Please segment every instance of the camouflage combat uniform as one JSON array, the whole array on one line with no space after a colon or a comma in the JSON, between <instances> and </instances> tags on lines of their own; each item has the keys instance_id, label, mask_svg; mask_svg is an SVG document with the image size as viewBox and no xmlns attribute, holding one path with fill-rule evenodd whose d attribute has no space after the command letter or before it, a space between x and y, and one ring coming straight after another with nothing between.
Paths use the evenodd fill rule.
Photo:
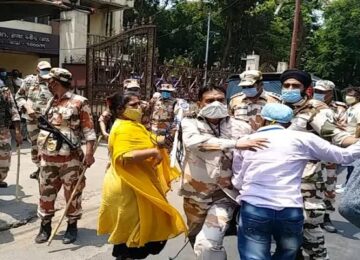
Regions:
<instances>
[{"instance_id":1,"label":"camouflage combat uniform","mask_svg":"<svg viewBox=\"0 0 360 260\"><path fill-rule=\"evenodd\" d=\"M356 135L356 131L360 122L360 102L354 105L350 106L349 107L346 112L346 131L352 135L356 137L359 137L354 135Z\"/></svg>"},{"instance_id":2,"label":"camouflage combat uniform","mask_svg":"<svg viewBox=\"0 0 360 260\"><path fill-rule=\"evenodd\" d=\"M151 119L151 114L150 103L146 101L142 100L140 100L140 106L142 110L142 114L143 112L141 123L147 128L145 129L150 129L150 121L151 123L150 117Z\"/></svg>"},{"instance_id":3,"label":"camouflage combat uniform","mask_svg":"<svg viewBox=\"0 0 360 260\"><path fill-rule=\"evenodd\" d=\"M150 122L151 130L154 134L159 135L166 135L167 133L170 129L172 125L174 118L174 108L178 99L174 98L167 99L160 98L154 101L151 105L151 117Z\"/></svg>"},{"instance_id":4,"label":"camouflage combat uniform","mask_svg":"<svg viewBox=\"0 0 360 260\"><path fill-rule=\"evenodd\" d=\"M25 109L26 105L30 106L35 112L37 118L32 118L26 113L23 115L27 121L27 130L29 137L31 141L31 154L33 163L40 167L40 159L38 153L37 139L39 134L38 121L39 116L44 113L48 102L51 99L52 95L48 88L47 83L39 81L39 76L35 75L28 75L23 81L22 85L16 94L15 98L18 106L21 110Z\"/></svg>"},{"instance_id":5,"label":"camouflage combat uniform","mask_svg":"<svg viewBox=\"0 0 360 260\"><path fill-rule=\"evenodd\" d=\"M216 126L208 124L204 118L184 118L181 123L182 129L182 136L185 149L185 155L183 163L184 172L180 195L184 196L184 210L187 218L187 222L189 230L189 239L194 249L197 259L211 259L222 260L226 259L226 253L223 247L223 239L237 205L234 201L239 192L235 190L231 186L232 166L232 150L235 146L237 139L243 135L251 133L251 128L247 123L229 117L221 121L220 125Z\"/></svg>"},{"instance_id":6,"label":"camouflage combat uniform","mask_svg":"<svg viewBox=\"0 0 360 260\"><path fill-rule=\"evenodd\" d=\"M304 214L305 216L303 249L305 254L310 256L310 259L327 259L328 257L325 242L324 234L320 226L324 220L325 209L324 198L325 185L323 172L321 166L321 162L317 161L311 161L306 166L303 173L301 189L304 201ZM323 102L315 100L302 100L294 105L294 118L289 129L301 131L312 132L331 142L336 145L340 145L349 134L341 130L335 125L334 118L334 112Z\"/></svg>"},{"instance_id":7,"label":"camouflage combat uniform","mask_svg":"<svg viewBox=\"0 0 360 260\"><path fill-rule=\"evenodd\" d=\"M108 110L104 110L100 116L98 121L100 122L104 122L107 126L108 123L111 119L112 115L110 111Z\"/></svg>"},{"instance_id":8,"label":"camouflage combat uniform","mask_svg":"<svg viewBox=\"0 0 360 260\"><path fill-rule=\"evenodd\" d=\"M2 79L3 83L5 86L5 88L6 86L14 97L15 94L15 88L11 79L7 77L5 78L7 79Z\"/></svg>"},{"instance_id":9,"label":"camouflage combat uniform","mask_svg":"<svg viewBox=\"0 0 360 260\"><path fill-rule=\"evenodd\" d=\"M67 144L63 143L60 149L56 151L56 140L53 139L51 134L45 130L41 130L38 139L38 144L41 154L41 162L42 170L40 174L40 198L38 212L39 217L43 220L49 220L53 217L55 210L54 205L57 194L63 185L66 202L68 201L82 169L82 162L84 155L82 149L75 150L71 150ZM67 91L61 99L52 98L49 102L49 107L46 116L50 123L57 128L72 141L73 144L80 144L82 137L87 141L92 141L96 140L91 110L86 98ZM67 213L68 220L78 220L81 216L81 198L82 192L85 186L85 177L80 185Z\"/></svg>"},{"instance_id":10,"label":"camouflage combat uniform","mask_svg":"<svg viewBox=\"0 0 360 260\"><path fill-rule=\"evenodd\" d=\"M111 128L112 123L111 121L112 117L112 113L108 110L104 110L100 116L98 120L99 123L103 123L105 126L107 132L109 133Z\"/></svg>"},{"instance_id":11,"label":"camouflage combat uniform","mask_svg":"<svg viewBox=\"0 0 360 260\"><path fill-rule=\"evenodd\" d=\"M1 117L0 124L0 182L3 182L7 176L10 167L11 155L11 134L9 128L12 122L20 121L20 116L16 107L13 97L9 88L4 86L0 88L0 119Z\"/></svg>"},{"instance_id":12,"label":"camouflage combat uniform","mask_svg":"<svg viewBox=\"0 0 360 260\"><path fill-rule=\"evenodd\" d=\"M261 95L256 99L251 99L246 97L243 93L239 93L231 97L229 107L230 105L230 111L233 116L237 119L243 120L253 126L255 123L259 124L261 116L260 115L262 108L268 103L281 103L281 96L271 92L262 91ZM255 128L257 127L252 127Z\"/></svg>"},{"instance_id":13,"label":"camouflage combat uniform","mask_svg":"<svg viewBox=\"0 0 360 260\"><path fill-rule=\"evenodd\" d=\"M326 211L335 211L335 198L336 194L335 192L337 181L337 176L336 171L337 167L336 164L330 163L324 163L323 168L327 169L326 170L325 193L325 197L324 202L326 207ZM329 106L334 112L334 119L337 124L343 127L345 127L347 118L346 113L346 109L347 105L345 104L346 103L333 101L334 102L331 102Z\"/></svg>"}]
</instances>

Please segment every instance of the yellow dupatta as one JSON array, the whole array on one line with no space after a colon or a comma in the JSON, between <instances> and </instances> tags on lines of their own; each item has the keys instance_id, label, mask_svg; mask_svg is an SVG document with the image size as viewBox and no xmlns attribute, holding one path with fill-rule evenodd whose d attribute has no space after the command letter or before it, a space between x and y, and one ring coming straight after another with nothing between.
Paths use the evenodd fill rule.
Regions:
<instances>
[{"instance_id":1,"label":"yellow dupatta","mask_svg":"<svg viewBox=\"0 0 360 260\"><path fill-rule=\"evenodd\" d=\"M136 150L154 148L155 146L152 140L152 135L147 131L143 125L127 120L116 120L112 128L109 139L109 147L111 155L111 165L106 174L104 182L102 202L99 215L98 234L110 234L109 242L115 244L126 243L128 247L139 247L149 242L167 240L187 231L186 226L179 212L168 203L166 199L166 194L169 190L171 181L178 177L180 173L174 169L170 169L169 158L165 149L160 150L164 160L155 169L153 160L149 159L139 163L124 163L118 160L126 153Z\"/></svg>"}]
</instances>

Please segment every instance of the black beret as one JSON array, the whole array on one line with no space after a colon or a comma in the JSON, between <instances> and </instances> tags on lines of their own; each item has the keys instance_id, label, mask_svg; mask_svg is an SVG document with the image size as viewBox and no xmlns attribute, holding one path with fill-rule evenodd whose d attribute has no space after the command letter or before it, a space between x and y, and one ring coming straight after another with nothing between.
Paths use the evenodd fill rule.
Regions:
<instances>
[{"instance_id":1,"label":"black beret","mask_svg":"<svg viewBox=\"0 0 360 260\"><path fill-rule=\"evenodd\" d=\"M280 77L280 80L282 84L288 79L293 78L297 80L303 84L305 88L309 87L312 83L311 75L308 73L307 72L295 69L291 69L284 71Z\"/></svg>"}]
</instances>

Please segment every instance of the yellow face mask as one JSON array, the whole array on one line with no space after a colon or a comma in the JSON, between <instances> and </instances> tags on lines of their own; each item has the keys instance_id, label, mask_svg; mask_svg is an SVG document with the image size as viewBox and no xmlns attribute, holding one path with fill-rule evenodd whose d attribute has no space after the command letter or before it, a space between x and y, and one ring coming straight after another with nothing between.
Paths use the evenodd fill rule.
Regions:
<instances>
[{"instance_id":1,"label":"yellow face mask","mask_svg":"<svg viewBox=\"0 0 360 260\"><path fill-rule=\"evenodd\" d=\"M142 110L140 107L136 109L132 108L126 108L123 114L123 116L133 121L140 122L141 122L142 116Z\"/></svg>"}]
</instances>

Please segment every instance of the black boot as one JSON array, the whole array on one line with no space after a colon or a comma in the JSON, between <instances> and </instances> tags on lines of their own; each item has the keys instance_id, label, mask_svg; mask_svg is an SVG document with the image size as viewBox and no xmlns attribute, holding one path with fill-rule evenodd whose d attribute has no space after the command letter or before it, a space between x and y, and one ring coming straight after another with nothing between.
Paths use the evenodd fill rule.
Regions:
<instances>
[{"instance_id":1,"label":"black boot","mask_svg":"<svg viewBox=\"0 0 360 260\"><path fill-rule=\"evenodd\" d=\"M337 230L334 226L331 221L330 216L329 214L325 214L324 217L324 223L320 226L328 232L331 233L336 233L337 231Z\"/></svg>"},{"instance_id":2,"label":"black boot","mask_svg":"<svg viewBox=\"0 0 360 260\"><path fill-rule=\"evenodd\" d=\"M63 244L69 244L75 242L77 238L77 222L75 221L74 223L70 224L68 223L67 229L64 235L63 240Z\"/></svg>"},{"instance_id":3,"label":"black boot","mask_svg":"<svg viewBox=\"0 0 360 260\"><path fill-rule=\"evenodd\" d=\"M7 188L8 186L6 182L1 181L0 184L0 188Z\"/></svg>"},{"instance_id":4,"label":"black boot","mask_svg":"<svg viewBox=\"0 0 360 260\"><path fill-rule=\"evenodd\" d=\"M33 179L37 179L38 180L39 179L40 169L39 167L36 171L30 174L30 178Z\"/></svg>"},{"instance_id":5,"label":"black boot","mask_svg":"<svg viewBox=\"0 0 360 260\"><path fill-rule=\"evenodd\" d=\"M51 234L52 229L51 226L51 222L48 222L47 221L45 225L43 220L41 223L40 231L38 235L36 236L35 241L38 244L47 242Z\"/></svg>"}]
</instances>

